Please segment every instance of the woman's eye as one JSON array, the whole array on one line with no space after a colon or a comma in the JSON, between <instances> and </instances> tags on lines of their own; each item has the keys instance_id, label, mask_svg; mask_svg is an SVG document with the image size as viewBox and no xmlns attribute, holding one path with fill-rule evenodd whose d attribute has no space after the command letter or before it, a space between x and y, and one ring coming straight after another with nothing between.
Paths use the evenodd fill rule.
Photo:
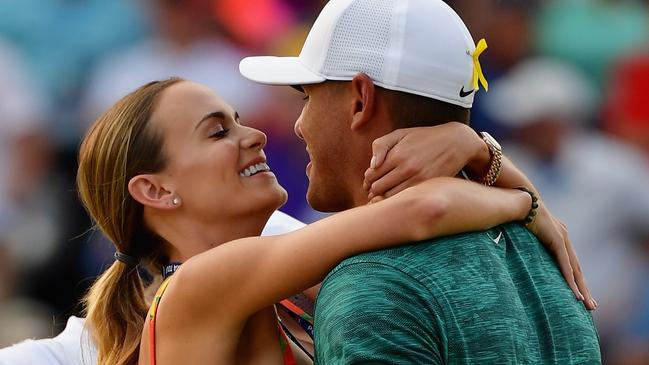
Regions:
<instances>
[{"instance_id":1,"label":"woman's eye","mask_svg":"<svg viewBox=\"0 0 649 365\"><path fill-rule=\"evenodd\" d=\"M222 127L219 128L219 129L212 132L209 136L211 138L220 138L224 137L228 134L229 130Z\"/></svg>"}]
</instances>

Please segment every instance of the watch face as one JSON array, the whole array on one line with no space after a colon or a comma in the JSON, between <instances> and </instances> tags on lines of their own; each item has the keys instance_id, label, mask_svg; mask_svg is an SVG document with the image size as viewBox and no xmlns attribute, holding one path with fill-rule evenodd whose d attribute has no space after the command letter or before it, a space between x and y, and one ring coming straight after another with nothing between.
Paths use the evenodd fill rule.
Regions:
<instances>
[{"instance_id":1,"label":"watch face","mask_svg":"<svg viewBox=\"0 0 649 365\"><path fill-rule=\"evenodd\" d=\"M495 138L490 135L489 133L485 132L481 132L481 134L486 143L498 150L502 150L501 145L497 142Z\"/></svg>"}]
</instances>

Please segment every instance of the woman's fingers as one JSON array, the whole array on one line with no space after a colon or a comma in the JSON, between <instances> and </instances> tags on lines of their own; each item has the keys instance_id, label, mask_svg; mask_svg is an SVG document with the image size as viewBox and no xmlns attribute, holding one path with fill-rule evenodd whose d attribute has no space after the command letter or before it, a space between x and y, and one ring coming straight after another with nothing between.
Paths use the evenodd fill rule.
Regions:
<instances>
[{"instance_id":1,"label":"woman's fingers","mask_svg":"<svg viewBox=\"0 0 649 365\"><path fill-rule=\"evenodd\" d=\"M579 264L569 242L566 226L552 215L542 203L535 220L529 227L532 232L536 235L544 246L546 246L551 255L554 257L562 275L577 299L584 301L588 308L591 304L585 302L587 299L581 289L587 289ZM585 292L589 295L591 293Z\"/></svg>"},{"instance_id":2,"label":"woman's fingers","mask_svg":"<svg viewBox=\"0 0 649 365\"><path fill-rule=\"evenodd\" d=\"M374 168L371 167L366 170L364 176L364 183L363 183L365 190L370 190L372 184L403 164L402 160L399 153L399 146L394 149L387 152L391 155L387 159L383 156L383 160L380 165Z\"/></svg>"},{"instance_id":3,"label":"woman's fingers","mask_svg":"<svg viewBox=\"0 0 649 365\"><path fill-rule=\"evenodd\" d=\"M567 249L571 262L576 281L580 291L585 297L584 304L588 310L595 310L597 307L597 303L593 297L586 283L585 275L583 273L582 269L575 251L568 236L566 236L566 241Z\"/></svg>"},{"instance_id":4,"label":"woman's fingers","mask_svg":"<svg viewBox=\"0 0 649 365\"><path fill-rule=\"evenodd\" d=\"M475 146L466 140L467 133L483 144L483 143L472 130L463 124L453 122L433 127L423 127L399 129L375 140L372 144L372 156L369 167L365 173L363 185L365 190L370 190L373 183L382 178L387 174L397 168L404 173L401 181L393 181L393 185L387 188L384 187L373 192L375 196L398 186L403 182L416 174L420 177L420 181L440 176L456 176L459 172L475 154Z\"/></svg>"},{"instance_id":5,"label":"woman's fingers","mask_svg":"<svg viewBox=\"0 0 649 365\"><path fill-rule=\"evenodd\" d=\"M561 221L555 217L553 217L556 226L557 226L561 233L566 250L568 254L575 279L580 292L584 296L583 302L587 310L594 310L597 308L597 304L589 290L575 250L569 237L567 226Z\"/></svg>"},{"instance_id":6,"label":"woman's fingers","mask_svg":"<svg viewBox=\"0 0 649 365\"><path fill-rule=\"evenodd\" d=\"M584 301L585 298L581 292L575 278L574 270L571 264L570 259L563 236L558 231L554 238L547 246L550 251L554 255L560 270L564 278L575 295L577 299Z\"/></svg>"},{"instance_id":7,"label":"woman's fingers","mask_svg":"<svg viewBox=\"0 0 649 365\"><path fill-rule=\"evenodd\" d=\"M367 174L364 182L364 186L370 196L381 195L389 188L383 187L387 185L386 178L390 181L395 178L395 173L393 173L397 168L393 168L385 171L377 172L373 172L368 175ZM386 166L384 165L382 169ZM369 179L367 176L370 176Z\"/></svg>"},{"instance_id":8,"label":"woman's fingers","mask_svg":"<svg viewBox=\"0 0 649 365\"><path fill-rule=\"evenodd\" d=\"M387 197L386 192L393 189L398 186L401 186L404 182L409 180L416 174L416 170L412 170L404 167L403 166L399 166L372 183L369 189L370 196L385 195L386 199Z\"/></svg>"},{"instance_id":9,"label":"woman's fingers","mask_svg":"<svg viewBox=\"0 0 649 365\"><path fill-rule=\"evenodd\" d=\"M365 172L363 185L364 189L369 191L373 183L382 178L386 174L393 170L397 166L390 163L386 163L376 169L369 167Z\"/></svg>"},{"instance_id":10,"label":"woman's fingers","mask_svg":"<svg viewBox=\"0 0 649 365\"><path fill-rule=\"evenodd\" d=\"M370 165L370 168L376 169L380 167L383 163L389 151L393 147L405 136L406 132L404 129L398 129L388 134L373 141L372 146L372 157Z\"/></svg>"}]
</instances>

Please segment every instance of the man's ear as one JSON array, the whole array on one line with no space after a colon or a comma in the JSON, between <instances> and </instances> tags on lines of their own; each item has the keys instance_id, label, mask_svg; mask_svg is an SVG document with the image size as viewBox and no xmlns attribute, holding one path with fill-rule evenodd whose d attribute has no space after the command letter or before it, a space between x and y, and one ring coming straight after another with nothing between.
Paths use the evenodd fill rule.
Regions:
<instances>
[{"instance_id":1,"label":"man's ear","mask_svg":"<svg viewBox=\"0 0 649 365\"><path fill-rule=\"evenodd\" d=\"M130 194L135 200L143 205L159 209L174 209L178 207L178 204L174 204L175 195L171 192L163 187L156 175L148 174L134 176L128 183L128 190Z\"/></svg>"},{"instance_id":2,"label":"man's ear","mask_svg":"<svg viewBox=\"0 0 649 365\"><path fill-rule=\"evenodd\" d=\"M364 127L373 116L375 95L376 92L374 83L368 75L359 72L352 80L351 83L353 101L352 108L352 117L351 130L355 131Z\"/></svg>"}]
</instances>

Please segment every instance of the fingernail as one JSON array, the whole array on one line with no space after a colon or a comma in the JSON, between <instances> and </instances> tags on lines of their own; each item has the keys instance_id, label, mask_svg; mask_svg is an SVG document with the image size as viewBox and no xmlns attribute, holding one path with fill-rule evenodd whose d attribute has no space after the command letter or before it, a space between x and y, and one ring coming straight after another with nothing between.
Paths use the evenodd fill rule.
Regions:
<instances>
[{"instance_id":1,"label":"fingernail","mask_svg":"<svg viewBox=\"0 0 649 365\"><path fill-rule=\"evenodd\" d=\"M373 155L370 162L370 166L373 170L375 168L376 158L376 157L377 156Z\"/></svg>"},{"instance_id":2,"label":"fingernail","mask_svg":"<svg viewBox=\"0 0 649 365\"><path fill-rule=\"evenodd\" d=\"M375 194L371 192L370 194L369 192L368 199L371 200L375 197Z\"/></svg>"}]
</instances>

